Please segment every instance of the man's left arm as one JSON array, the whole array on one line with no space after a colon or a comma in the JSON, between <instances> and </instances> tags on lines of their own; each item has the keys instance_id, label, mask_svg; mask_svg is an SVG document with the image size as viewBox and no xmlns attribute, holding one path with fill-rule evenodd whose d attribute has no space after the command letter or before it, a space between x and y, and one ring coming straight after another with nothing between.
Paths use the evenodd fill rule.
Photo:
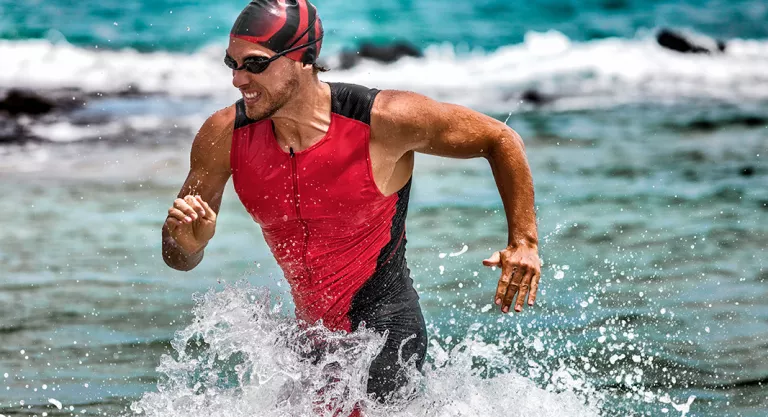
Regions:
<instances>
[{"instance_id":1,"label":"man's left arm","mask_svg":"<svg viewBox=\"0 0 768 417\"><path fill-rule=\"evenodd\" d=\"M531 172L525 153L523 141L516 132L498 120L461 106L437 102L419 94L398 91L386 90L378 93L372 112L372 135L387 138L387 154L399 159L413 152L457 158L485 157L489 161L505 210L508 227L508 246L492 255L482 263L487 266L500 266L501 272L494 301L506 314L514 302L514 310L520 312L527 296L529 306L533 305L537 294L541 265L538 253L538 241L534 203L534 192Z\"/></svg>"}]
</instances>

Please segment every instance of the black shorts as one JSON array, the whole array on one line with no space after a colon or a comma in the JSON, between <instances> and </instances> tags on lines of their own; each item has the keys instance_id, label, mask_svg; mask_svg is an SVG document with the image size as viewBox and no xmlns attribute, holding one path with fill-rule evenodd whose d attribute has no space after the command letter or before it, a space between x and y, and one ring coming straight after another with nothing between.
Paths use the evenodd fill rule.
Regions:
<instances>
[{"instance_id":1,"label":"black shorts","mask_svg":"<svg viewBox=\"0 0 768 417\"><path fill-rule=\"evenodd\" d=\"M388 333L384 347L371 365L368 384L368 392L380 400L384 400L405 384L406 380L399 363L406 362L415 354L417 368L421 370L426 355L427 339L425 323L419 303L419 297L415 290L405 258L405 241L395 251L392 257L378 269L376 274L356 294L349 313L352 330L356 330L364 321L366 328L372 329L381 334ZM402 345L402 358L397 357Z\"/></svg>"},{"instance_id":2,"label":"black shorts","mask_svg":"<svg viewBox=\"0 0 768 417\"><path fill-rule=\"evenodd\" d=\"M421 371L426 354L427 340L425 322L417 298L401 300L403 301L374 306L365 326L381 334L387 333L387 338L381 351L371 364L368 382L367 391L379 401L384 401L394 394L407 382L406 375L401 366L413 358L417 369Z\"/></svg>"},{"instance_id":3,"label":"black shorts","mask_svg":"<svg viewBox=\"0 0 768 417\"><path fill-rule=\"evenodd\" d=\"M408 374L402 366L414 367L421 371L426 354L427 340L425 322L414 290L412 295L400 294L399 299L390 299L385 303L366 304L365 319L353 322L353 329L357 330L365 321L365 328L370 329L379 334L386 334L386 339L381 350L371 363L369 370L367 389L368 394L379 402L385 402L393 397L398 398L398 390L406 385ZM299 335L299 343L291 347L299 349L299 354L314 365L325 362L326 355L349 347L348 343L357 344L359 339L354 338L348 341L341 339L327 339L312 331ZM342 365L333 363L325 363L324 373L326 380L324 384L333 385L339 382L336 372L343 372Z\"/></svg>"}]
</instances>

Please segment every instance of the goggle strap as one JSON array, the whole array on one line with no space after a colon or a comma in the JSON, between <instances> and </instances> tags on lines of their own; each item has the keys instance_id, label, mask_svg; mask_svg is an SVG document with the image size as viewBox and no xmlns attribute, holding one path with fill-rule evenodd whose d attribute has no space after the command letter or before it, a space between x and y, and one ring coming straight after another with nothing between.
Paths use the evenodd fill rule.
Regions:
<instances>
[{"instance_id":1,"label":"goggle strap","mask_svg":"<svg viewBox=\"0 0 768 417\"><path fill-rule=\"evenodd\" d=\"M314 28L315 23L317 19L317 18L316 14L313 20L302 33L298 36L296 38L288 47L289 48L293 47L302 37L308 33L310 29ZM312 43L308 43L306 46L310 45Z\"/></svg>"},{"instance_id":2,"label":"goggle strap","mask_svg":"<svg viewBox=\"0 0 768 417\"><path fill-rule=\"evenodd\" d=\"M322 40L324 35L321 35L320 37L314 40L298 46L290 48L281 52L276 54L272 57L270 59L276 58L278 57L286 54L306 47L316 43Z\"/></svg>"}]
</instances>

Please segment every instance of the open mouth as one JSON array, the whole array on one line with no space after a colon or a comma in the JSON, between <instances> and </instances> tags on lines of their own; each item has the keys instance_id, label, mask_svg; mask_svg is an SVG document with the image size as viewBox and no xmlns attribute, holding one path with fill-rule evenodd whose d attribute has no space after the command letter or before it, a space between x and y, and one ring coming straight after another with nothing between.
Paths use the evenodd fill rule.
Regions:
<instances>
[{"instance_id":1,"label":"open mouth","mask_svg":"<svg viewBox=\"0 0 768 417\"><path fill-rule=\"evenodd\" d=\"M242 92L243 97L245 102L248 103L253 103L257 101L260 97L261 94L257 92Z\"/></svg>"}]
</instances>

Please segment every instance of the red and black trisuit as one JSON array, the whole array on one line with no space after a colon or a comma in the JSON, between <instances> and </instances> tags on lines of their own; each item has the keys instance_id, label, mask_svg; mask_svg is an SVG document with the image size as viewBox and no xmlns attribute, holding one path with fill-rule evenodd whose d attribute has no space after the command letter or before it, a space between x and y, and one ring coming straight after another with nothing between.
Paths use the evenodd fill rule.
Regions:
<instances>
[{"instance_id":1,"label":"red and black trisuit","mask_svg":"<svg viewBox=\"0 0 768 417\"><path fill-rule=\"evenodd\" d=\"M367 391L382 399L404 383L398 364L398 351L403 341L411 337L402 347L403 362L416 354L419 370L426 354L426 331L424 321L405 257L406 243L405 224L411 181L395 194L385 197L373 180L370 155L370 113L378 90L350 84L330 83L332 112L328 132L320 141L305 150L284 152L276 140L273 122L269 119L257 121L247 118L243 101L238 101L231 151L231 163L234 187L242 203L261 228L265 239L290 284L298 318L308 323L320 321L331 330L354 331L363 323L381 334L388 330L388 338L383 349L371 366Z\"/></svg>"}]
</instances>

